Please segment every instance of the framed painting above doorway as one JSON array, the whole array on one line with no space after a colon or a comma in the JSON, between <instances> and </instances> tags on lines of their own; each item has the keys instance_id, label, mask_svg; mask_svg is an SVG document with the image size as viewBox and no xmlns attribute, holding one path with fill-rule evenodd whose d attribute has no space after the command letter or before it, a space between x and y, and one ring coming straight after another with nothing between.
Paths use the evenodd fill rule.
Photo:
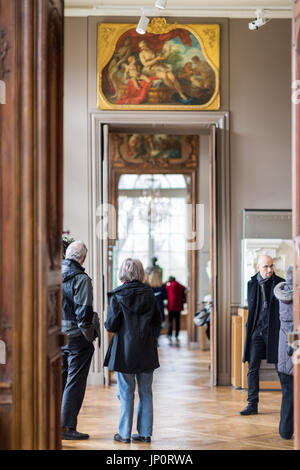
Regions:
<instances>
[{"instance_id":1,"label":"framed painting above doorway","mask_svg":"<svg viewBox=\"0 0 300 470\"><path fill-rule=\"evenodd\" d=\"M132 134L120 133L116 133L111 135L111 157L114 168L127 168L131 165L139 165L142 171L164 168L169 170L184 165L185 168L196 168L198 163L199 143L199 136L195 135L182 135L152 134L136 133Z\"/></svg>"},{"instance_id":2,"label":"framed painting above doorway","mask_svg":"<svg viewBox=\"0 0 300 470\"><path fill-rule=\"evenodd\" d=\"M217 110L220 106L219 74L220 52L220 26L216 24L188 25L168 24L164 18L154 18L143 36L136 32L136 24L98 24L98 71L97 100L99 109L174 110Z\"/></svg>"}]
</instances>

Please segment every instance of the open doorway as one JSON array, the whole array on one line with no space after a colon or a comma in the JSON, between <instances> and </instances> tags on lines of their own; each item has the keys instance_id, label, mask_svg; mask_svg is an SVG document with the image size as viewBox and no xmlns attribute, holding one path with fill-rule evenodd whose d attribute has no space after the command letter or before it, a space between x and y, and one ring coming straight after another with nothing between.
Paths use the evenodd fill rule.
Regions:
<instances>
[{"instance_id":1,"label":"open doorway","mask_svg":"<svg viewBox=\"0 0 300 470\"><path fill-rule=\"evenodd\" d=\"M116 234L116 228L109 228L109 219L106 212L107 207L117 208L116 191L113 189L118 187L118 178L124 174L187 174L190 187L188 193L192 199L189 203L191 208L189 219L191 234L197 233L196 220L197 205L201 202L201 193L205 188L205 248L192 250L188 250L188 258L190 263L189 282L193 284L189 297L195 313L201 308L200 290L199 285L204 283L200 280L199 263L203 266L203 273L208 274L203 258L210 257L210 283L212 304L210 330L210 347L211 385L227 380L222 374L222 366L228 352L226 338L229 323L225 319L229 314L230 271L228 218L227 214L229 182L228 177L228 142L227 138L229 125L227 113L195 113L192 120L184 113L154 113L142 112L138 114L128 111L126 115L112 112L97 113L92 116L92 150L90 162L90 214L91 226L96 228L96 236L91 229L90 236L91 255L90 267L96 287L94 292L95 302L99 311L105 312L107 308L107 293L112 287L112 272L113 268L112 257ZM127 155L125 135L134 133L143 134L155 134L182 135L183 145L181 149L181 158L167 161L163 159L158 164L157 160L147 157L143 161ZM102 361L93 364L91 382L109 384L109 378L102 366ZM199 328L192 323L193 317L191 315L189 327L193 338L188 346L197 347ZM103 328L103 355L109 344L110 337ZM217 326L222 339L218 344L219 354L217 350ZM222 230L218 236L217 227L220 223ZM219 271L226 272L226 276L219 277ZM220 325L218 311L223 311ZM198 146L194 144L195 135L199 140ZM219 370L219 355L223 361ZM113 234L107 240L107 233ZM199 180L198 175L203 176L203 180ZM198 277L190 274L195 271ZM216 138L219 144L216 148ZM193 206L192 200L197 201Z\"/></svg>"},{"instance_id":2,"label":"open doorway","mask_svg":"<svg viewBox=\"0 0 300 470\"><path fill-rule=\"evenodd\" d=\"M108 240L107 255L107 289L110 290L118 286L118 271L123 260L128 257L137 257L142 261L145 268L150 267L154 256L162 269L164 284L172 275L182 285L187 288L187 301L181 315L180 330L186 331L188 347L199 347L208 350L211 345L207 333L207 324L200 328L193 322L196 315L211 295L211 276L208 270L211 262L211 234L210 230L211 218L210 154L208 136L204 137L208 143L201 162L202 167L200 172L200 156L199 135L158 134L111 132L107 137L108 142L107 161L108 183L108 201L116 212L115 227L110 231L117 236ZM167 335L168 317L162 333ZM169 312L165 308L166 318Z\"/></svg>"}]
</instances>

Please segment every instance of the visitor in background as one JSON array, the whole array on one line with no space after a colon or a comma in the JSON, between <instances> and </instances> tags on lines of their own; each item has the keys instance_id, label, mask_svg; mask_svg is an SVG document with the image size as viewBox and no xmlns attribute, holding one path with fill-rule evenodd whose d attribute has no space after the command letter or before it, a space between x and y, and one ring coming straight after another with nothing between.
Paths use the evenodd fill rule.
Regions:
<instances>
[{"instance_id":1,"label":"visitor in background","mask_svg":"<svg viewBox=\"0 0 300 470\"><path fill-rule=\"evenodd\" d=\"M282 282L276 285L274 289L274 294L279 301L280 328L279 335L278 362L278 373L282 389L282 399L280 415L279 434L284 439L291 439L294 431L293 412L293 377L294 373L293 360L293 351L292 347L288 345L288 333L293 330L293 267L291 264L286 271L286 282Z\"/></svg>"},{"instance_id":2,"label":"visitor in background","mask_svg":"<svg viewBox=\"0 0 300 470\"><path fill-rule=\"evenodd\" d=\"M166 287L168 299L168 305L167 303L169 325L168 328L168 338L171 345L172 341L173 327L173 323L175 320L175 339L177 344L179 342L180 320L181 316L181 312L184 308L184 304L186 301L186 288L178 282L176 280L174 276L170 276L168 282L166 283Z\"/></svg>"},{"instance_id":3,"label":"visitor in background","mask_svg":"<svg viewBox=\"0 0 300 470\"><path fill-rule=\"evenodd\" d=\"M147 281L152 288L154 294L158 303L159 308L161 313L161 323L165 322L165 317L164 308L165 310L164 300L168 300L167 291L165 286L162 282L161 271L162 270L153 268L150 272L150 274L147 274ZM155 328L155 332L157 339L160 337L161 326Z\"/></svg>"}]
</instances>

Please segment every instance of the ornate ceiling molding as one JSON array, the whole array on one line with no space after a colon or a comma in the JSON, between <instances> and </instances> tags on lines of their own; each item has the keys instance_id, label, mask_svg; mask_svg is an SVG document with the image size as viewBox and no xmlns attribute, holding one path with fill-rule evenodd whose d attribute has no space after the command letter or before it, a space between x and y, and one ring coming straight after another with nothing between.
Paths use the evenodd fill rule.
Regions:
<instances>
[{"instance_id":1,"label":"ornate ceiling molding","mask_svg":"<svg viewBox=\"0 0 300 470\"><path fill-rule=\"evenodd\" d=\"M181 0L169 0L163 16L172 17L189 17L193 16L200 17L250 18L255 18L255 11L257 7L263 7L266 11L266 16L270 18L291 18L292 14L292 2L289 0L265 0L262 6L261 1L231 0L229 6L226 0L190 0L184 6ZM154 8L154 0L129 0L126 2L122 0L65 0L65 16L110 16L139 17L141 12L141 8L145 9L147 15L152 16L162 15L161 11Z\"/></svg>"}]
</instances>

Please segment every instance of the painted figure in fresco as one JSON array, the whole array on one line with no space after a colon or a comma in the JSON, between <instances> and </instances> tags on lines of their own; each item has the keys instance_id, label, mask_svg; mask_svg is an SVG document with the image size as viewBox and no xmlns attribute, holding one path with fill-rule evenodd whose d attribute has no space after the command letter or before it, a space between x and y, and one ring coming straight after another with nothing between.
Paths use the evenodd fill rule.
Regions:
<instances>
[{"instance_id":1,"label":"painted figure in fresco","mask_svg":"<svg viewBox=\"0 0 300 470\"><path fill-rule=\"evenodd\" d=\"M151 76L155 75L156 77L160 79L170 88L175 90L180 96L183 100L187 102L188 98L183 92L181 86L172 71L172 66L164 62L168 57L173 49L169 46L167 51L163 54L156 55L149 47L147 42L143 40L139 42L139 47L140 51L139 56L141 62L144 67L144 72Z\"/></svg>"},{"instance_id":2,"label":"painted figure in fresco","mask_svg":"<svg viewBox=\"0 0 300 470\"><path fill-rule=\"evenodd\" d=\"M196 75L201 82L201 87L206 89L210 89L212 86L212 71L209 65L204 61L202 60L197 56L192 57L193 66L192 70L195 77Z\"/></svg>"},{"instance_id":3,"label":"painted figure in fresco","mask_svg":"<svg viewBox=\"0 0 300 470\"><path fill-rule=\"evenodd\" d=\"M150 83L150 79L145 74L141 73L141 67L137 64L135 55L131 55L128 59L128 63L125 65L124 76L124 80L131 79L136 89L139 89L139 83L137 82L144 80L148 83Z\"/></svg>"},{"instance_id":4,"label":"painted figure in fresco","mask_svg":"<svg viewBox=\"0 0 300 470\"><path fill-rule=\"evenodd\" d=\"M120 93L118 84L117 75L121 67L126 61L129 57L131 53L131 45L130 38L126 38L122 46L117 49L114 55L109 64L108 69L108 78L111 86L115 93L111 97L112 99L120 97Z\"/></svg>"},{"instance_id":5,"label":"painted figure in fresco","mask_svg":"<svg viewBox=\"0 0 300 470\"><path fill-rule=\"evenodd\" d=\"M184 79L190 82L193 86L197 87L201 87L203 85L203 81L201 78L194 74L192 61L191 63L190 61L185 64L183 68L179 71L178 76L179 79Z\"/></svg>"}]
</instances>

